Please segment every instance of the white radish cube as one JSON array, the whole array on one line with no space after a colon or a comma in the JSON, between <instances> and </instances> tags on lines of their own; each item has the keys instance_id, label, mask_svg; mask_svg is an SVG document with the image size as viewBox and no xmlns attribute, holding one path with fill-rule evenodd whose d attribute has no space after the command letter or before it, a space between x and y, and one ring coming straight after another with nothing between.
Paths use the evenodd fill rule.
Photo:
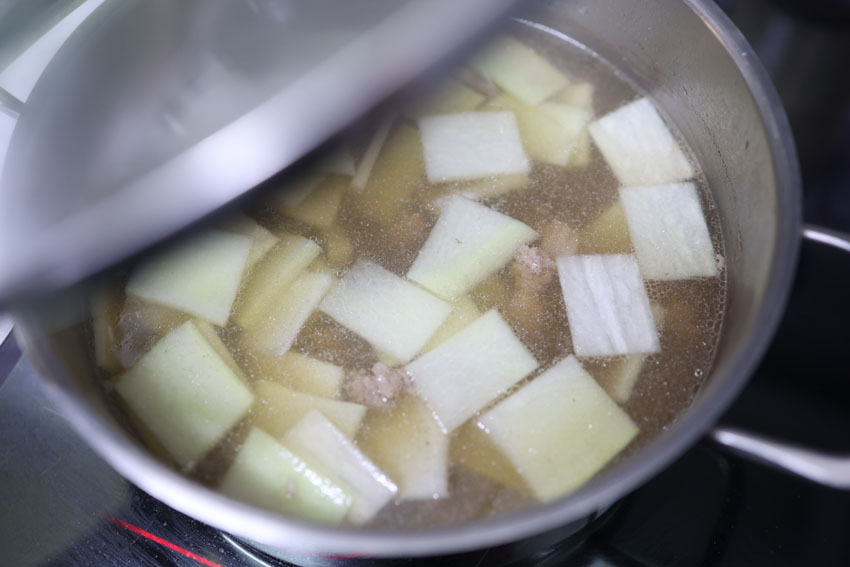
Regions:
<instances>
[{"instance_id":1,"label":"white radish cube","mask_svg":"<svg viewBox=\"0 0 850 567\"><path fill-rule=\"evenodd\" d=\"M256 383L254 388L257 398L253 414L254 423L277 438L283 437L289 429L308 413L313 410L318 410L344 434L350 438L354 438L366 413L366 407L358 404L326 398L292 390L274 382L262 380Z\"/></svg>"},{"instance_id":2,"label":"white radish cube","mask_svg":"<svg viewBox=\"0 0 850 567\"><path fill-rule=\"evenodd\" d=\"M322 311L372 344L379 350L402 362L408 362L418 353L449 314L451 306L437 297L370 261L359 259L319 306Z\"/></svg>"},{"instance_id":3,"label":"white radish cube","mask_svg":"<svg viewBox=\"0 0 850 567\"><path fill-rule=\"evenodd\" d=\"M566 141L560 151L567 154L567 158L561 158L566 165L580 167L584 165L588 156L583 155L587 147L582 146L583 138L589 143L589 136L587 130L588 125L593 117L592 111L585 108L551 102L545 102L540 105L540 110L554 119L560 128ZM552 154L556 156L559 155L553 147ZM551 159L551 163L562 164Z\"/></svg>"},{"instance_id":4,"label":"white radish cube","mask_svg":"<svg viewBox=\"0 0 850 567\"><path fill-rule=\"evenodd\" d=\"M212 230L208 230L178 243L135 267L128 281L126 293L156 304L164 305L199 317L221 326L225 325L229 317L253 243L252 239L242 235Z\"/></svg>"},{"instance_id":5,"label":"white radish cube","mask_svg":"<svg viewBox=\"0 0 850 567\"><path fill-rule=\"evenodd\" d=\"M159 341L130 369L118 378L115 388L120 397L179 465L183 468L189 468L215 445L247 413L253 402L253 396L240 377L217 353L190 320L173 330Z\"/></svg>"},{"instance_id":6,"label":"white radish cube","mask_svg":"<svg viewBox=\"0 0 850 567\"><path fill-rule=\"evenodd\" d=\"M574 356L569 356L521 388L482 416L478 421L513 463L537 498L543 501L551 501L577 489L630 443L638 432L638 428L582 367Z\"/></svg>"},{"instance_id":7,"label":"white radish cube","mask_svg":"<svg viewBox=\"0 0 850 567\"><path fill-rule=\"evenodd\" d=\"M441 344L453 336L479 318L482 314L473 300L468 296L462 296L452 303L452 310L444 322L432 336L422 351L427 352Z\"/></svg>"},{"instance_id":8,"label":"white radish cube","mask_svg":"<svg viewBox=\"0 0 850 567\"><path fill-rule=\"evenodd\" d=\"M260 350L279 355L286 353L291 347L304 324L331 288L335 278L329 274L305 272L267 305L267 311L257 324L246 330L246 343Z\"/></svg>"},{"instance_id":9,"label":"white radish cube","mask_svg":"<svg viewBox=\"0 0 850 567\"><path fill-rule=\"evenodd\" d=\"M271 203L278 207L296 207L302 203L328 176L322 173L309 172L292 176L285 180L282 187L276 191L270 199Z\"/></svg>"},{"instance_id":10,"label":"white radish cube","mask_svg":"<svg viewBox=\"0 0 850 567\"><path fill-rule=\"evenodd\" d=\"M526 188L530 183L530 177L526 174L513 174L509 175L493 176L458 184L456 191L461 194L474 195L473 200L482 199L502 195L518 189Z\"/></svg>"},{"instance_id":11,"label":"white radish cube","mask_svg":"<svg viewBox=\"0 0 850 567\"><path fill-rule=\"evenodd\" d=\"M219 489L229 496L263 508L317 522L335 524L343 520L351 505L351 499L344 490L288 450L267 433L257 428L252 428L245 439L236 457L221 482Z\"/></svg>"},{"instance_id":12,"label":"white radish cube","mask_svg":"<svg viewBox=\"0 0 850 567\"><path fill-rule=\"evenodd\" d=\"M505 486L510 487L523 494L531 492L525 481L518 473L515 466L487 433L480 426L477 420L471 420L451 434L450 457L453 465L461 466Z\"/></svg>"},{"instance_id":13,"label":"white radish cube","mask_svg":"<svg viewBox=\"0 0 850 567\"><path fill-rule=\"evenodd\" d=\"M716 276L718 272L713 247L696 188L691 182L651 187L621 188L620 195L631 237L642 275L648 280L670 280Z\"/></svg>"},{"instance_id":14,"label":"white radish cube","mask_svg":"<svg viewBox=\"0 0 850 567\"><path fill-rule=\"evenodd\" d=\"M573 146L568 164L568 168L581 168L586 167L589 165L591 157L591 140L588 129L584 129L580 134L575 145Z\"/></svg>"},{"instance_id":15,"label":"white radish cube","mask_svg":"<svg viewBox=\"0 0 850 567\"><path fill-rule=\"evenodd\" d=\"M534 50L513 38L504 35L491 43L484 52L473 58L470 65L506 91L529 105L535 105L566 87L570 81L546 59L537 54Z\"/></svg>"},{"instance_id":16,"label":"white radish cube","mask_svg":"<svg viewBox=\"0 0 850 567\"><path fill-rule=\"evenodd\" d=\"M633 248L629 234L628 226L621 200L618 199L593 221L589 226L584 229L582 239L582 252L589 254L628 254L632 252Z\"/></svg>"},{"instance_id":17,"label":"white radish cube","mask_svg":"<svg viewBox=\"0 0 850 567\"><path fill-rule=\"evenodd\" d=\"M195 327L224 363L228 365L235 374L244 378L243 371L233 357L230 351L216 331L216 328L211 324L203 320L197 319L193 321Z\"/></svg>"},{"instance_id":18,"label":"white radish cube","mask_svg":"<svg viewBox=\"0 0 850 567\"><path fill-rule=\"evenodd\" d=\"M593 111L594 87L591 83L583 82L581 83L572 83L551 98L552 102L583 108Z\"/></svg>"},{"instance_id":19,"label":"white radish cube","mask_svg":"<svg viewBox=\"0 0 850 567\"><path fill-rule=\"evenodd\" d=\"M465 328L429 352L421 356L404 368L411 375L418 393L429 405L447 432L451 432L538 367L538 362L514 334L510 327L496 310L490 310Z\"/></svg>"},{"instance_id":20,"label":"white radish cube","mask_svg":"<svg viewBox=\"0 0 850 567\"><path fill-rule=\"evenodd\" d=\"M330 398L336 398L344 378L344 369L337 365L300 354L290 350L281 357L276 357L273 363L274 373L273 377L292 389L309 394Z\"/></svg>"},{"instance_id":21,"label":"white radish cube","mask_svg":"<svg viewBox=\"0 0 850 567\"><path fill-rule=\"evenodd\" d=\"M336 149L323 155L312 164L312 169L319 172L351 177L355 175L355 164L349 148L345 146Z\"/></svg>"},{"instance_id":22,"label":"white radish cube","mask_svg":"<svg viewBox=\"0 0 850 567\"><path fill-rule=\"evenodd\" d=\"M621 405L627 403L642 372L647 356L639 353L613 359L606 359L604 371L594 373L594 376L599 384L608 394L614 400ZM653 303L651 308L657 329L660 330L666 317L666 310L661 304Z\"/></svg>"},{"instance_id":23,"label":"white radish cube","mask_svg":"<svg viewBox=\"0 0 850 567\"><path fill-rule=\"evenodd\" d=\"M406 123L402 123L390 133L389 138L381 146L373 145L381 141L382 129L377 132L358 169L358 173L352 183L352 188L357 194L354 201L359 211L370 220L391 228L417 189L422 185L425 166L420 133L416 128ZM379 151L368 171L365 171L372 147L378 147ZM354 184L362 178L363 182L362 189Z\"/></svg>"},{"instance_id":24,"label":"white radish cube","mask_svg":"<svg viewBox=\"0 0 850 567\"><path fill-rule=\"evenodd\" d=\"M243 235L251 238L253 242L249 256L246 265L246 269L250 269L268 252L275 246L279 240L275 235L251 218L242 214L238 214L231 217L221 225L221 230Z\"/></svg>"},{"instance_id":25,"label":"white radish cube","mask_svg":"<svg viewBox=\"0 0 850 567\"><path fill-rule=\"evenodd\" d=\"M508 111L488 111L484 112L467 112L423 117L419 121L427 177L430 182L438 182L478 178L487 176L529 173L531 164L523 149L519 129L513 113Z\"/></svg>"},{"instance_id":26,"label":"white radish cube","mask_svg":"<svg viewBox=\"0 0 850 567\"><path fill-rule=\"evenodd\" d=\"M625 404L630 398L644 366L646 355L632 354L621 359L608 360L606 371L603 375L597 375L597 381L613 400L620 404Z\"/></svg>"},{"instance_id":27,"label":"white radish cube","mask_svg":"<svg viewBox=\"0 0 850 567\"><path fill-rule=\"evenodd\" d=\"M362 191L366 186L373 168L386 141L395 118L393 117L387 117L378 126L363 155L358 165L350 185L358 193Z\"/></svg>"},{"instance_id":28,"label":"white radish cube","mask_svg":"<svg viewBox=\"0 0 850 567\"><path fill-rule=\"evenodd\" d=\"M694 176L693 167L650 100L646 98L641 98L614 111L591 123L589 127L590 134L612 171L623 186L652 185L686 180Z\"/></svg>"},{"instance_id":29,"label":"white radish cube","mask_svg":"<svg viewBox=\"0 0 850 567\"><path fill-rule=\"evenodd\" d=\"M428 499L448 496L448 461L449 437L444 433L425 402L415 397L406 397L398 401L391 412L375 412L370 414L357 445L374 460L398 485L397 500Z\"/></svg>"},{"instance_id":30,"label":"white radish cube","mask_svg":"<svg viewBox=\"0 0 850 567\"><path fill-rule=\"evenodd\" d=\"M319 254L321 250L318 244L304 237L287 234L282 236L278 245L256 266L246 283L234 316L234 321L246 330L262 321L276 297L282 294Z\"/></svg>"},{"instance_id":31,"label":"white radish cube","mask_svg":"<svg viewBox=\"0 0 850 567\"><path fill-rule=\"evenodd\" d=\"M508 109L515 114L524 147L530 157L537 161L562 166L567 166L573 153L576 149L581 135L585 130L592 116L591 112L587 109L555 103L546 102L536 106L530 106L508 95L503 94L490 101L488 107Z\"/></svg>"},{"instance_id":32,"label":"white radish cube","mask_svg":"<svg viewBox=\"0 0 850 567\"><path fill-rule=\"evenodd\" d=\"M352 523L361 524L369 520L394 497L398 489L394 482L370 460L324 416L317 411L312 411L305 416L285 435L283 442L286 447L309 463L314 463L331 475L331 479L348 493L353 500L347 516Z\"/></svg>"},{"instance_id":33,"label":"white radish cube","mask_svg":"<svg viewBox=\"0 0 850 567\"><path fill-rule=\"evenodd\" d=\"M452 195L441 201L441 214L406 276L445 299L451 299L461 296L511 261L517 249L521 246L537 239L539 234L521 222L478 203L458 195Z\"/></svg>"},{"instance_id":34,"label":"white radish cube","mask_svg":"<svg viewBox=\"0 0 850 567\"><path fill-rule=\"evenodd\" d=\"M353 439L359 430L367 410L363 405L310 394L290 389L278 383L266 380L261 380L255 383L254 389L257 396L257 401L252 415L256 424L276 437L281 437L306 414L313 410L317 410L337 427L346 436Z\"/></svg>"},{"instance_id":35,"label":"white radish cube","mask_svg":"<svg viewBox=\"0 0 850 567\"><path fill-rule=\"evenodd\" d=\"M319 229L327 230L333 226L337 216L343 197L349 186L349 180L347 176L335 175L328 175L294 206L288 205L280 201L276 203L276 208L284 215Z\"/></svg>"},{"instance_id":36,"label":"white radish cube","mask_svg":"<svg viewBox=\"0 0 850 567\"><path fill-rule=\"evenodd\" d=\"M414 119L425 115L455 113L473 110L485 101L484 95L454 78L448 78L429 92L424 99L419 101L406 113Z\"/></svg>"},{"instance_id":37,"label":"white radish cube","mask_svg":"<svg viewBox=\"0 0 850 567\"><path fill-rule=\"evenodd\" d=\"M96 365L110 373L118 371L122 369L120 354L120 332L118 325L122 296L120 288L114 285L103 284L97 286L93 291L89 299L91 314L92 339Z\"/></svg>"},{"instance_id":38,"label":"white radish cube","mask_svg":"<svg viewBox=\"0 0 850 567\"><path fill-rule=\"evenodd\" d=\"M574 349L577 356L585 357L657 352L660 348L656 328L645 287L635 257L630 255L576 255L557 258L557 267L566 307Z\"/></svg>"}]
</instances>

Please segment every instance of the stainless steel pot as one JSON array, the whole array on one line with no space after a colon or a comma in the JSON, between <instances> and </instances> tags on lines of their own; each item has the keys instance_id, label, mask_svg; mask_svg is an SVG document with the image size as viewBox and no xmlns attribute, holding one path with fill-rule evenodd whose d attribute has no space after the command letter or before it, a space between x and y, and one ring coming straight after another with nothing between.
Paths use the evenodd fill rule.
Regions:
<instances>
[{"instance_id":1,"label":"stainless steel pot","mask_svg":"<svg viewBox=\"0 0 850 567\"><path fill-rule=\"evenodd\" d=\"M18 339L45 377L44 384L72 425L113 467L145 491L182 512L231 533L273 546L331 553L405 557L452 553L498 545L560 529L562 534L616 501L667 465L706 432L741 389L763 353L780 318L793 276L801 231L800 180L794 147L785 115L763 68L741 35L713 3L696 0L540 0L530 4L521 22L586 46L614 64L648 91L684 135L703 167L722 219L728 270L727 310L715 365L706 384L691 408L645 449L564 499L510 516L461 526L406 533L321 527L286 518L236 502L186 478L154 459L118 422L94 382L87 344L80 325L56 326L57 313L68 313L68 321L79 321L79 303L70 291L48 303L20 308L16 313Z\"/></svg>"}]
</instances>

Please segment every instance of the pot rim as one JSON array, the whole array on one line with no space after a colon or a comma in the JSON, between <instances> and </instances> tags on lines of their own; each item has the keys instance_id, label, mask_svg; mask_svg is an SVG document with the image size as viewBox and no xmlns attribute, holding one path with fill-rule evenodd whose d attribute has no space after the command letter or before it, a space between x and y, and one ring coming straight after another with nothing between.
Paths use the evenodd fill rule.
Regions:
<instances>
[{"instance_id":1,"label":"pot rim","mask_svg":"<svg viewBox=\"0 0 850 567\"><path fill-rule=\"evenodd\" d=\"M663 434L629 459L628 463L599 475L576 492L560 500L506 516L470 524L410 532L350 529L320 526L267 511L239 502L194 482L152 457L126 434L111 428L90 411L83 396L48 379L41 383L66 418L114 469L145 491L182 512L230 533L285 549L298 545L293 551L368 555L374 557L407 557L457 553L503 544L540 534L599 511L631 491L681 455L709 429L744 386L765 351L780 320L793 282L801 232L801 184L799 166L788 120L768 74L741 33L715 3L699 0L682 0L712 32L739 69L755 101L768 137L777 187L778 218L770 274L761 307L746 338L739 346L720 388L699 400ZM50 376L58 362L50 356L25 313L16 313L18 341L43 376Z\"/></svg>"}]
</instances>

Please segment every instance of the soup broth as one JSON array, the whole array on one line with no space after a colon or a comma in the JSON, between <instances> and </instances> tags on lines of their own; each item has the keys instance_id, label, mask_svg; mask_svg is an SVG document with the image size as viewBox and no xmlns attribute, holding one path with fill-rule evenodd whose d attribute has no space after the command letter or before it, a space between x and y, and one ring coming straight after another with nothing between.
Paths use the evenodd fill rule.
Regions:
<instances>
[{"instance_id":1,"label":"soup broth","mask_svg":"<svg viewBox=\"0 0 850 567\"><path fill-rule=\"evenodd\" d=\"M235 281L236 298L219 321L198 314L204 308L178 307L177 293L156 295L163 286L155 273L139 284L141 268L110 284L93 301L93 346L106 390L153 451L199 481L255 503L297 515L301 513L284 502L306 498L299 506L330 512L300 514L317 521L409 529L461 523L514 511L573 491L573 486L550 497L533 483L524 464L499 441L486 416L571 355L637 428L622 450L614 450L596 467L609 467L635 453L666 429L694 399L711 367L723 316L725 273L718 215L693 156L681 145L695 171L686 178L654 185L694 184L717 266L713 275L642 280L660 348L609 355L579 355L565 300L565 257L613 256L635 258L635 224L627 223L620 192L623 183L587 126L644 96L626 78L597 57L570 44L518 30L510 45L531 46L567 80L534 105L518 98L509 78L484 56L450 73L449 83L375 128L245 209L243 216L214 226L216 234L240 234L246 240L192 255L225 266L228 255L245 264ZM537 365L497 390L457 426L449 427L412 370L428 352L448 352L449 337L436 351L420 344L409 357L387 352L368 333L327 304L355 270L376 270L376 265L416 291L388 291L383 295L425 293L446 306L446 314L425 335L457 336L494 310ZM524 154L539 154L525 129L548 104L588 118L576 131L566 164L547 163L530 155L528 171L474 175L445 181L434 178L420 129L429 116L510 115L517 121ZM209 372L231 373L243 386L228 382L226 399L245 397L244 406L200 447L176 457L167 433L150 423L155 394L121 384L143 380L141 366L156 368L153 357L168 358L155 348L192 320L203 338L183 340L209 346L222 362ZM462 293L449 296L412 280L412 272L449 207L455 207L458 198L522 223L538 235L512 247L507 260ZM389 490L385 498L353 515L349 479L344 472L329 470L322 457L298 452L306 442L291 430L331 431L347 456L369 463L364 474ZM271 482L246 464L240 476L233 472L252 430L259 428L269 435L255 447L284 448L288 457L313 469L328 483L294 481L283 472L273 472ZM442 475L407 489L408 480L392 477L405 468L389 459L423 459L446 460ZM254 484L270 483L264 500L248 489L232 488L236 476ZM332 424L311 429L301 421L308 408L316 410ZM291 306L281 308L281 297L299 285L303 288ZM297 321L289 339L281 338L282 319ZM346 309L360 299L359 288L342 299ZM225 287L227 266L210 278ZM323 505L315 507L306 494L315 488ZM410 307L424 317L440 309ZM168 413L183 412L168 400ZM281 254L282 247L304 250ZM403 437L418 438L405 447ZM421 325L418 314L408 325Z\"/></svg>"}]
</instances>

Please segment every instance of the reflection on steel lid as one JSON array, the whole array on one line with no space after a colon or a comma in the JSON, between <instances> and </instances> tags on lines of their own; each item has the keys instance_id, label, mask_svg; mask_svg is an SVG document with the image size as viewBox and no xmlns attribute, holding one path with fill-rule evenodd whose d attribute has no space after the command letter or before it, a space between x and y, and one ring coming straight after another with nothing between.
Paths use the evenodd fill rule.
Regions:
<instances>
[{"instance_id":1,"label":"reflection on steel lid","mask_svg":"<svg viewBox=\"0 0 850 567\"><path fill-rule=\"evenodd\" d=\"M148 0L106 1L74 32L40 78L21 112L0 180L0 303L69 285L140 250L217 209L297 160L398 88L444 58L501 17L516 0L309 0L241 0L230 2Z\"/></svg>"}]
</instances>

